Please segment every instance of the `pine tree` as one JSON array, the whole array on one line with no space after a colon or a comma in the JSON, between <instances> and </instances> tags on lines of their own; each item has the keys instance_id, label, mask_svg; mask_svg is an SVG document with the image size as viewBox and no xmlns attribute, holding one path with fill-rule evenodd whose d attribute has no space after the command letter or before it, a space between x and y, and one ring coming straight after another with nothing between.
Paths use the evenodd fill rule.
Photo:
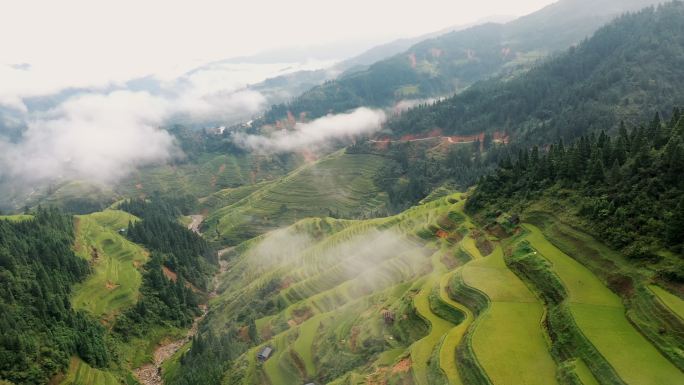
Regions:
<instances>
[{"instance_id":1,"label":"pine tree","mask_svg":"<svg viewBox=\"0 0 684 385\"><path fill-rule=\"evenodd\" d=\"M673 246L679 245L684 242L684 198L682 198L677 205L673 213L669 217L667 222L666 235L668 243Z\"/></svg>"},{"instance_id":2,"label":"pine tree","mask_svg":"<svg viewBox=\"0 0 684 385\"><path fill-rule=\"evenodd\" d=\"M608 182L609 182L611 186L615 186L619 184L622 179L622 177L619 163L617 159L616 159L613 164L609 172L608 178Z\"/></svg>"}]
</instances>

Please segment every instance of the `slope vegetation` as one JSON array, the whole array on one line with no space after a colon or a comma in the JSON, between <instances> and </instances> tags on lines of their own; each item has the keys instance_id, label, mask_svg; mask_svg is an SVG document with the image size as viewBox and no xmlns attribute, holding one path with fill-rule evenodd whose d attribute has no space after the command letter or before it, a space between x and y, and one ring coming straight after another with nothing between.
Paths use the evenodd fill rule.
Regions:
<instances>
[{"instance_id":1,"label":"slope vegetation","mask_svg":"<svg viewBox=\"0 0 684 385\"><path fill-rule=\"evenodd\" d=\"M356 217L375 211L384 212L385 199L376 186L373 179L385 162L384 158L376 155L358 154L349 154L342 152L337 152L318 161L304 166L273 182L262 184L260 188L247 195L241 194L234 199L229 197L221 198L215 195L211 199L225 199L226 203L235 202L210 214L205 223L205 234L223 243L235 244L268 231L303 218L317 216ZM244 194L250 192L243 189Z\"/></svg>"},{"instance_id":2,"label":"slope vegetation","mask_svg":"<svg viewBox=\"0 0 684 385\"><path fill-rule=\"evenodd\" d=\"M403 99L419 99L445 95L462 90L475 82L499 73L511 73L527 68L539 58L555 51L565 49L587 37L606 22L626 11L639 9L656 2L648 0L618 1L614 0L589 1L585 0L562 0L530 15L505 24L490 23L450 33L418 43L404 52L371 65L368 69L352 73L311 89L295 99L290 104L276 106L266 114L265 123L272 123L290 114L296 116L303 114L309 118L322 116L331 112L339 112L365 105L385 107Z\"/></svg>"},{"instance_id":3,"label":"slope vegetation","mask_svg":"<svg viewBox=\"0 0 684 385\"><path fill-rule=\"evenodd\" d=\"M684 3L673 2L636 13L623 16L597 31L592 37L566 52L538 65L528 72L511 79L495 79L479 83L449 99L411 110L389 125L395 133L408 133L429 132L437 128L449 133L470 134L486 131L507 130L516 140L546 144L558 137L574 138L591 130L617 128L619 120L638 121L645 118L644 113L653 110L668 111L684 102L684 94L678 84L683 81L680 69L684 64Z\"/></svg>"},{"instance_id":4,"label":"slope vegetation","mask_svg":"<svg viewBox=\"0 0 684 385\"><path fill-rule=\"evenodd\" d=\"M142 279L139 269L147 260L148 254L143 248L127 240L118 230L127 228L129 221L138 221L135 217L122 211L114 210L107 211L76 217L76 253L89 261L94 272L84 282L76 286L72 298L72 305L77 309L84 309L101 318L108 318L119 311L136 303Z\"/></svg>"}]
</instances>

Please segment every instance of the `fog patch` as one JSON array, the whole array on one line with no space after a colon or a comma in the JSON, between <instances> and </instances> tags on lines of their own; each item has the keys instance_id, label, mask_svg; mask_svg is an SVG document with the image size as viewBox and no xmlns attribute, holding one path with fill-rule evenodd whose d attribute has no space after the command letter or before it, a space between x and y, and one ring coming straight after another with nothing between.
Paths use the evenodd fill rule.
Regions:
<instances>
[{"instance_id":1,"label":"fog patch","mask_svg":"<svg viewBox=\"0 0 684 385\"><path fill-rule=\"evenodd\" d=\"M55 108L31 118L24 133L17 142L0 141L0 175L8 176L15 181L35 182L70 179L83 179L100 182L111 182L124 176L136 167L166 161L180 154L173 137L159 127L168 113L168 103L145 92L116 91L109 94L88 94L69 99Z\"/></svg>"},{"instance_id":2,"label":"fog patch","mask_svg":"<svg viewBox=\"0 0 684 385\"><path fill-rule=\"evenodd\" d=\"M251 135L240 132L233 133L233 142L246 149L262 153L271 153L290 152L315 149L325 147L338 140L351 140L363 135L369 135L379 131L386 120L386 114L381 110L376 110L362 107L348 113L330 115L305 123L296 123L294 129L290 130L285 129L276 131L268 135Z\"/></svg>"}]
</instances>

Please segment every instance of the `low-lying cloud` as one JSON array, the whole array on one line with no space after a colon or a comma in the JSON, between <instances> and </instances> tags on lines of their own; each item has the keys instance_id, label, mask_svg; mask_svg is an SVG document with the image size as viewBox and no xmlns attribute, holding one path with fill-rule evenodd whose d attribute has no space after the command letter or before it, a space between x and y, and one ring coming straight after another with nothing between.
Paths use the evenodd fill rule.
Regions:
<instances>
[{"instance_id":1,"label":"low-lying cloud","mask_svg":"<svg viewBox=\"0 0 684 385\"><path fill-rule=\"evenodd\" d=\"M308 150L326 145L333 141L340 140L347 140L379 131L386 119L386 114L381 110L375 110L363 107L347 113L326 116L307 123L297 123L293 130L278 130L269 135L249 135L238 132L233 134L233 139L236 144L253 151L271 153L296 151L304 149Z\"/></svg>"},{"instance_id":2,"label":"low-lying cloud","mask_svg":"<svg viewBox=\"0 0 684 385\"><path fill-rule=\"evenodd\" d=\"M234 122L253 116L267 104L265 98L257 92L246 89L236 79L226 79L224 71L201 71L181 77L170 83L163 84L159 91L104 90L90 89L62 99L47 110L29 110L23 102L23 94L0 93L0 129L17 127L23 133L12 141L0 136L0 178L8 178L14 182L35 185L45 182L79 179L105 183L115 182L141 166L163 163L183 155L176 144L173 136L161 128L171 122L184 122L198 124L205 122Z\"/></svg>"},{"instance_id":3,"label":"low-lying cloud","mask_svg":"<svg viewBox=\"0 0 684 385\"><path fill-rule=\"evenodd\" d=\"M124 176L135 167L162 161L166 161L179 154L173 138L169 133L158 128L168 114L168 103L145 92L116 91L109 94L88 94L70 99L53 109L33 118L27 122L27 128L18 143L0 142L0 163L4 172L13 179L31 182L67 179L86 179L94 181L108 182Z\"/></svg>"},{"instance_id":4,"label":"low-lying cloud","mask_svg":"<svg viewBox=\"0 0 684 385\"><path fill-rule=\"evenodd\" d=\"M275 63L260 65L233 63L213 63L183 74L165 79L152 76L131 81L114 78L99 81L87 76L73 80L71 76L61 77L50 71L28 65L12 66L0 65L0 79L7 87L0 87L0 180L9 180L32 187L40 187L41 183L77 179L107 183L116 182L138 167L166 162L174 158L183 156L172 135L160 128L169 124L178 123L199 127L234 124L254 116L269 104L262 94L247 87L248 83L261 81L268 76L282 72L282 64ZM297 70L299 66L293 65L289 71Z\"/></svg>"}]
</instances>

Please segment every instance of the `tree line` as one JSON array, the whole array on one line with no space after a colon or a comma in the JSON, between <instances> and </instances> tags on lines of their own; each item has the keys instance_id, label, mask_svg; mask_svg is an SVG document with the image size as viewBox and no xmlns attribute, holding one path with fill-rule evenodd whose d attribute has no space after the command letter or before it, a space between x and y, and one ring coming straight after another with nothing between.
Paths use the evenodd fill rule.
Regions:
<instances>
[{"instance_id":1,"label":"tree line","mask_svg":"<svg viewBox=\"0 0 684 385\"><path fill-rule=\"evenodd\" d=\"M155 195L150 200L140 199L132 199L121 203L119 208L139 217L141 221L129 222L126 234L131 241L145 246L151 253L151 258L143 267L143 283L140 290L141 297L137 304L120 315L117 319L114 330L126 337L143 335L149 326L164 324L179 327L189 326L200 312L198 307L200 300L199 294L193 291L193 286L199 290L206 291L210 283L210 278L216 269L217 259L216 253L204 239L179 223L177 219L182 212L182 206L189 204L185 198L176 201Z\"/></svg>"},{"instance_id":2,"label":"tree line","mask_svg":"<svg viewBox=\"0 0 684 385\"><path fill-rule=\"evenodd\" d=\"M56 209L39 207L33 213L33 219L15 222L0 219L0 378L18 384L44 384L55 374L66 370L72 355L77 355L93 367L105 367L112 357L105 344L106 330L98 321L84 312L74 310L70 303L70 295L73 285L85 279L91 271L87 261L77 256L73 251L74 235L73 218Z\"/></svg>"},{"instance_id":3,"label":"tree line","mask_svg":"<svg viewBox=\"0 0 684 385\"><path fill-rule=\"evenodd\" d=\"M484 212L492 218L499 209L522 210L538 199L556 199L565 203L564 209L583 219L588 227L603 240L633 260L657 262L663 259L662 249L680 255L684 252L684 151L684 119L680 110L676 108L668 121L663 121L658 113L648 124L636 126L629 131L622 123L616 136L609 136L604 132L583 136L569 145L560 141L550 146L519 150L517 156L503 158L496 172L481 179L465 207L472 212ZM660 273L665 279L684 283L684 267L680 257L677 263L665 266Z\"/></svg>"}]
</instances>

